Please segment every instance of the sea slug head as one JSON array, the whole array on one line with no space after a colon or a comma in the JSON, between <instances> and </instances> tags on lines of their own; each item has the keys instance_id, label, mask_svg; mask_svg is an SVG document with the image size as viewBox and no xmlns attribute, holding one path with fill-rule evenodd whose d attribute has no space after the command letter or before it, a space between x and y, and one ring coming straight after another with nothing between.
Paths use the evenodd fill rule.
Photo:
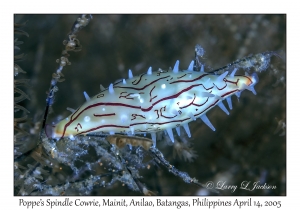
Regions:
<instances>
[{"instance_id":1,"label":"sea slug head","mask_svg":"<svg viewBox=\"0 0 300 210\"><path fill-rule=\"evenodd\" d=\"M250 85L254 86L259 82L259 78L257 74L257 73L254 72L251 76L252 84Z\"/></svg>"},{"instance_id":2,"label":"sea slug head","mask_svg":"<svg viewBox=\"0 0 300 210\"><path fill-rule=\"evenodd\" d=\"M254 87L259 81L259 79L256 73L253 73L250 77L249 75L245 76L242 76L244 77L239 79L241 79L239 83L239 86L240 92L244 90L245 89L246 89L250 91L255 95L256 95L256 91L255 91Z\"/></svg>"},{"instance_id":3,"label":"sea slug head","mask_svg":"<svg viewBox=\"0 0 300 210\"><path fill-rule=\"evenodd\" d=\"M239 89L243 90L244 89L249 89L249 87L254 87L259 81L258 75L255 73L254 73L251 75L246 74L245 76L239 76L239 81L238 83Z\"/></svg>"}]
</instances>

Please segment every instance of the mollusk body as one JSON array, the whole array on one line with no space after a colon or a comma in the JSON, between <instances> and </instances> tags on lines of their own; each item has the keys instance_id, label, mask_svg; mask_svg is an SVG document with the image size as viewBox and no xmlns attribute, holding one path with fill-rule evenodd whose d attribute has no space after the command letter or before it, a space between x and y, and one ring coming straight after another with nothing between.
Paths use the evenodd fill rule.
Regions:
<instances>
[{"instance_id":1,"label":"mollusk body","mask_svg":"<svg viewBox=\"0 0 300 210\"><path fill-rule=\"evenodd\" d=\"M191 136L188 125L188 123L200 117L213 131L215 129L206 116L206 112L217 105L226 113L229 114L222 102L226 98L230 109L232 108L230 96L234 94L238 95L245 89L251 90L255 94L254 86L258 81L257 75L247 76L235 76L235 69L229 76L227 71L221 75L215 75L202 71L192 71L193 61L187 70L178 70L179 61L177 61L173 70L160 70L156 72L152 72L151 66L146 73L134 77L129 69L129 79L124 79L110 85L108 89L103 89L100 93L90 98L84 92L87 101L69 116L57 124L54 129L52 137L56 138L65 137L72 137L76 135L83 135L94 132L98 132L104 134L111 134L118 133L130 135L145 133L151 133L153 141L155 138L155 132L163 130L166 130L171 140L174 141L172 128L176 128L177 132L180 133L179 126L183 126L188 135Z\"/></svg>"}]
</instances>

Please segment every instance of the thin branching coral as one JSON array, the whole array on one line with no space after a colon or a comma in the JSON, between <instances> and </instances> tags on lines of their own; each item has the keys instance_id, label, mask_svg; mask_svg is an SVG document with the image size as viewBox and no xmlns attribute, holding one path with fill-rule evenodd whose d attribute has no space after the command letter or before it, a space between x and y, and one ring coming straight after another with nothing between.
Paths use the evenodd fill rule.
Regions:
<instances>
[{"instance_id":1,"label":"thin branching coral","mask_svg":"<svg viewBox=\"0 0 300 210\"><path fill-rule=\"evenodd\" d=\"M15 93L14 100L14 111L15 113L21 111L23 111L23 116L14 118L14 130L18 132L19 133L26 132L20 128L19 124L26 121L27 117L27 115L29 112L26 108L18 104L21 102L26 99L30 100L29 96L22 90L18 87L28 87L28 80L24 79L15 79L14 82L14 95ZM20 49L19 45L23 44L23 42L18 40L18 38L15 38L14 43L14 48L15 52L14 59L14 76L16 77L20 73L27 73L16 63L24 60L25 55L23 54L25 53L17 54L16 53L21 50ZM21 29L21 28L25 26L26 22L22 24L19 24L15 23L14 26L14 34L17 35L24 35L28 37L30 35Z\"/></svg>"}]
</instances>

